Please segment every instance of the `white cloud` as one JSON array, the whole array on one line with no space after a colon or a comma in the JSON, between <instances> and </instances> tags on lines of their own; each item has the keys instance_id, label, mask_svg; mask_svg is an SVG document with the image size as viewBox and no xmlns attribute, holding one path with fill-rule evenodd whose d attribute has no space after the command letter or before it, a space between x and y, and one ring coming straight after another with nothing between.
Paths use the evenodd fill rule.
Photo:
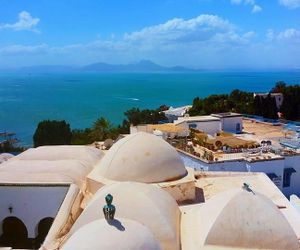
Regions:
<instances>
[{"instance_id":1,"label":"white cloud","mask_svg":"<svg viewBox=\"0 0 300 250\"><path fill-rule=\"evenodd\" d=\"M13 45L7 46L0 48L0 54L3 55L15 55L34 54L42 54L47 53L47 51L49 48L49 46L45 44L40 44L42 45L25 46L27 45Z\"/></svg>"},{"instance_id":2,"label":"white cloud","mask_svg":"<svg viewBox=\"0 0 300 250\"><path fill-rule=\"evenodd\" d=\"M208 15L204 14L194 18L185 20L180 18L176 18L168 21L162 24L146 27L141 30L130 33L125 34L124 40L128 42L132 42L152 46L159 44L163 46L175 44L185 44L197 42L212 41L217 37L223 37L223 43L228 37L228 40L232 41L232 38L235 37L239 40L240 36L237 32L235 26L227 20L215 15Z\"/></svg>"},{"instance_id":3,"label":"white cloud","mask_svg":"<svg viewBox=\"0 0 300 250\"><path fill-rule=\"evenodd\" d=\"M300 30L294 29L295 28L290 28L279 32L276 32L272 29L267 30L266 35L267 40L272 41L283 42L287 42L290 44L300 43Z\"/></svg>"},{"instance_id":4,"label":"white cloud","mask_svg":"<svg viewBox=\"0 0 300 250\"><path fill-rule=\"evenodd\" d=\"M283 31L278 34L277 38L281 40L287 40L295 42L300 42L300 30L297 30L293 28L289 28L291 29L287 29Z\"/></svg>"},{"instance_id":5,"label":"white cloud","mask_svg":"<svg viewBox=\"0 0 300 250\"><path fill-rule=\"evenodd\" d=\"M252 13L257 13L262 11L262 7L255 2L255 0L230 0L231 4L238 5L242 4L247 5L253 6L252 7Z\"/></svg>"},{"instance_id":6,"label":"white cloud","mask_svg":"<svg viewBox=\"0 0 300 250\"><path fill-rule=\"evenodd\" d=\"M39 18L33 18L30 13L26 12L27 11L23 11L19 13L18 17L18 21L12 24L7 23L5 24L0 24L0 29L9 29L17 31L26 30L35 32L39 32L36 28L40 20Z\"/></svg>"},{"instance_id":7,"label":"white cloud","mask_svg":"<svg viewBox=\"0 0 300 250\"><path fill-rule=\"evenodd\" d=\"M274 35L274 30L272 29L268 29L266 33L267 40L271 41L274 39L275 33Z\"/></svg>"},{"instance_id":8,"label":"white cloud","mask_svg":"<svg viewBox=\"0 0 300 250\"><path fill-rule=\"evenodd\" d=\"M256 5L253 6L252 13L257 13L262 11L262 8L258 5L254 4Z\"/></svg>"},{"instance_id":9,"label":"white cloud","mask_svg":"<svg viewBox=\"0 0 300 250\"><path fill-rule=\"evenodd\" d=\"M300 53L300 30L291 28L282 31L266 30L266 39L258 41L256 32L249 30L243 30L227 20L215 15L208 15L204 14L197 17L189 19L176 18L157 25L150 26L116 37L102 38L86 43L71 44L62 46L53 46L42 44L29 46L21 45L13 45L0 48L0 54L5 66L48 64L88 64L92 62L125 63L146 59L152 60L160 64L173 66L177 65L192 66L198 68L210 68L275 67L293 65L300 67L299 61Z\"/></svg>"},{"instance_id":10,"label":"white cloud","mask_svg":"<svg viewBox=\"0 0 300 250\"><path fill-rule=\"evenodd\" d=\"M292 9L300 7L300 0L279 0L279 3L284 6Z\"/></svg>"}]
</instances>

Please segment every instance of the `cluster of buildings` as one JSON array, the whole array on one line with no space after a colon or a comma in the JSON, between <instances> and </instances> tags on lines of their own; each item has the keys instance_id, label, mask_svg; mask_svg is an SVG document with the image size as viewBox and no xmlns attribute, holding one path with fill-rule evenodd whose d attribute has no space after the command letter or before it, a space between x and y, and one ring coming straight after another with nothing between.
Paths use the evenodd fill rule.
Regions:
<instances>
[{"instance_id":1,"label":"cluster of buildings","mask_svg":"<svg viewBox=\"0 0 300 250\"><path fill-rule=\"evenodd\" d=\"M300 149L287 149L283 144L282 138L296 137L298 129L287 130L283 127L244 118L238 113L223 113L206 116L190 117L186 115L188 107L170 110L172 117L168 124L150 124L131 127L130 135L125 135L115 142L111 140L91 146L46 146L29 149L16 156L5 154L0 155L0 250L23 249L58 250L109 250L113 249L152 250L237 249L300 249L300 183ZM198 130L203 138L202 144L195 143L199 139L191 138L191 134ZM238 142L238 150L232 151L227 148ZM254 140L260 147L250 148L251 144Z\"/></svg>"},{"instance_id":2,"label":"cluster of buildings","mask_svg":"<svg viewBox=\"0 0 300 250\"><path fill-rule=\"evenodd\" d=\"M31 249L52 250L56 249L71 250L106 250L116 249L157 250L230 249L300 249L300 210L299 201L296 196L291 203L264 173L229 171L213 171L205 172L185 165L179 153L168 143L157 135L138 131L115 142L107 151L87 146L46 146L30 149L0 164L0 249Z\"/></svg>"},{"instance_id":3,"label":"cluster of buildings","mask_svg":"<svg viewBox=\"0 0 300 250\"><path fill-rule=\"evenodd\" d=\"M289 198L292 194L300 195L300 145L300 128L292 130L286 129L284 125L267 123L253 119L245 118L240 114L230 112L226 113L212 114L208 116L188 116L186 109L186 113L182 113L171 123L163 125L142 125L131 128L131 133L142 131L154 134L162 137L172 143L174 142L173 138L188 138L192 130L200 131L205 134L208 138L204 144L211 142L218 143L224 146L212 145L213 149L193 143L188 139L184 141L186 148L192 148L193 153L181 146L178 150L186 163L196 169L206 171L250 172L264 172L282 192ZM282 102L282 98L280 94L273 94L278 102ZM223 132L232 135L216 136ZM236 148L231 148L232 144L236 144ZM293 143L293 147L288 145ZM159 129L164 126L164 129Z\"/></svg>"}]
</instances>

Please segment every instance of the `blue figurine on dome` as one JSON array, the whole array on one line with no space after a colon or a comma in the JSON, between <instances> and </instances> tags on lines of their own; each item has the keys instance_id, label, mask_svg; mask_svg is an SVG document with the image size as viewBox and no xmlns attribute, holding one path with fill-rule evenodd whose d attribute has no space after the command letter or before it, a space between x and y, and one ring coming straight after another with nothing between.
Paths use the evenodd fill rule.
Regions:
<instances>
[{"instance_id":1,"label":"blue figurine on dome","mask_svg":"<svg viewBox=\"0 0 300 250\"><path fill-rule=\"evenodd\" d=\"M113 197L111 194L107 194L109 195L106 195L105 199L107 204L103 207L103 212L106 220L109 221L114 219L114 217L116 209L114 205L112 205Z\"/></svg>"}]
</instances>

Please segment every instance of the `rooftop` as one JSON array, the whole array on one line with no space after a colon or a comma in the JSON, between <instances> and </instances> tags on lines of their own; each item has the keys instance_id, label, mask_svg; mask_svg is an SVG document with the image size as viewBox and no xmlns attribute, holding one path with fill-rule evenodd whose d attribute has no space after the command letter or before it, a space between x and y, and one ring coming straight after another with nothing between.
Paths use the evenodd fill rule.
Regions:
<instances>
[{"instance_id":1,"label":"rooftop","mask_svg":"<svg viewBox=\"0 0 300 250\"><path fill-rule=\"evenodd\" d=\"M219 113L213 114L210 116L222 118L229 117L242 117L242 115L238 113L226 112L224 113Z\"/></svg>"},{"instance_id":2,"label":"rooftop","mask_svg":"<svg viewBox=\"0 0 300 250\"><path fill-rule=\"evenodd\" d=\"M21 172L26 174L25 178L18 182L13 181L16 186L28 182L39 172L44 178L43 186L52 182L48 172L53 171L62 178L78 174L82 181L81 190L73 183L73 192L68 192L43 245L47 249L109 249L127 246L131 249L193 250L200 249L224 249L232 247L239 249L274 249L277 245L281 249L299 249L300 229L300 215L270 179L264 173L214 172L195 171L191 168L185 168L176 150L161 138L150 134L140 132L125 137L117 142L102 156L101 150L91 151L91 159L89 159L89 148L84 148L79 155L76 147L48 147L27 152L4 163L5 172L0 165L0 179ZM112 194L115 214L113 219L107 221L107 214L103 215L107 194ZM95 191L90 188L90 181L99 182L98 186L94 185ZM39 204L38 208L52 204L50 200ZM76 165L69 165L70 161L76 161ZM110 181L103 183L103 177ZM67 182L58 182L61 186ZM71 156L77 160L70 160ZM32 201L31 205L37 205Z\"/></svg>"},{"instance_id":3,"label":"rooftop","mask_svg":"<svg viewBox=\"0 0 300 250\"><path fill-rule=\"evenodd\" d=\"M179 133L185 131L185 129L179 126L177 126L173 123L166 123L162 124L156 124L152 125L152 124L147 125L149 128L155 130L159 130L163 132L174 133Z\"/></svg>"},{"instance_id":4,"label":"rooftop","mask_svg":"<svg viewBox=\"0 0 300 250\"><path fill-rule=\"evenodd\" d=\"M174 123L177 124L184 122L191 122L189 121L194 122L202 122L215 121L219 121L221 120L217 117L215 117L211 115L208 115L204 116L191 116L179 117L178 120L175 120Z\"/></svg>"}]
</instances>

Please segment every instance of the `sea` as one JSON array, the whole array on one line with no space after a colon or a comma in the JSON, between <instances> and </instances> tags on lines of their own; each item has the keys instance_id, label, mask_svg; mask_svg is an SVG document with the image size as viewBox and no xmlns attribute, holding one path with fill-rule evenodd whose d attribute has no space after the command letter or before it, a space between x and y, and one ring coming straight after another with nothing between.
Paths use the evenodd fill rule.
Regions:
<instances>
[{"instance_id":1,"label":"sea","mask_svg":"<svg viewBox=\"0 0 300 250\"><path fill-rule=\"evenodd\" d=\"M124 112L132 107L145 108L156 108L163 104L175 107L178 106L191 104L195 97L205 97L211 94L229 93L235 89L254 92L267 92L279 81L284 81L289 84L300 84L300 71L292 71L290 72L208 72L186 73L50 73L46 74L10 73L0 73L0 131L15 132L21 146L32 147L32 137L38 123L45 119L65 120L70 124L72 129L91 127L94 121L102 116L108 119L115 125L120 124L124 118Z\"/></svg>"}]
</instances>

